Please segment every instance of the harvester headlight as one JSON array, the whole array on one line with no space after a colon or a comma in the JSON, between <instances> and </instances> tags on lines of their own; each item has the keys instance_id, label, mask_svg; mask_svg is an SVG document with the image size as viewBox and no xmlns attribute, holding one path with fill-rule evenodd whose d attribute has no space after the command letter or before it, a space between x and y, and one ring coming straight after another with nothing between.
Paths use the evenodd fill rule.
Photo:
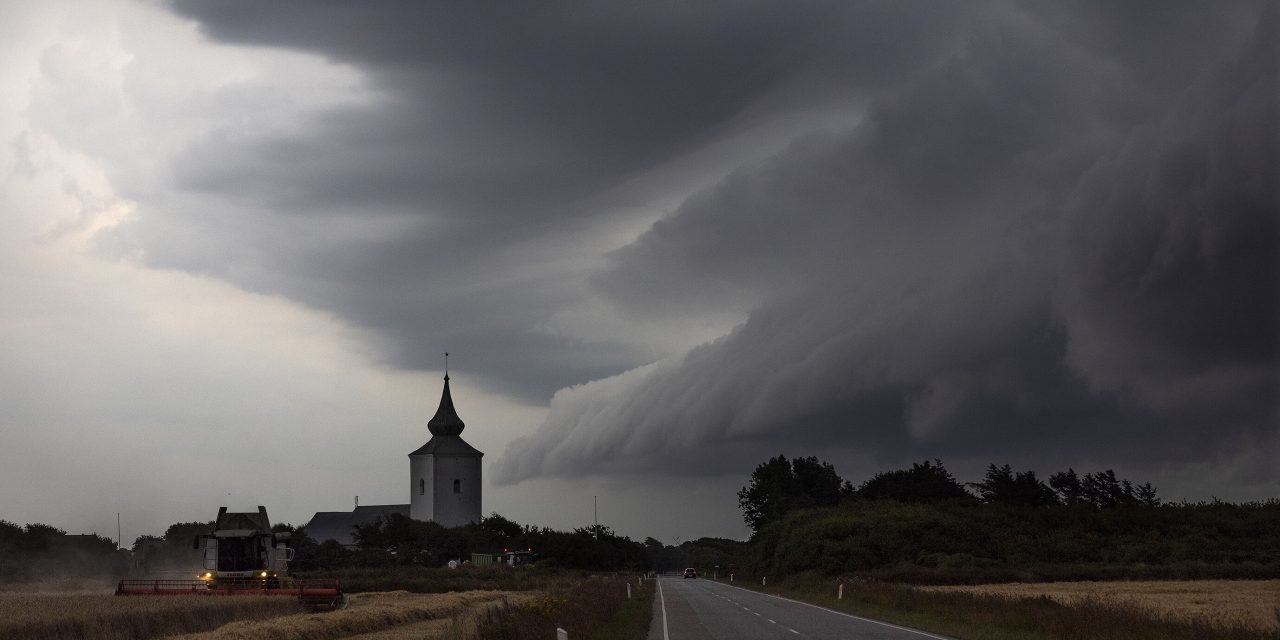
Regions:
<instances>
[{"instance_id":1,"label":"harvester headlight","mask_svg":"<svg viewBox=\"0 0 1280 640\"><path fill-rule=\"evenodd\" d=\"M265 578L269 575L268 574L266 571L262 571L264 572L261 572L260 577Z\"/></svg>"},{"instance_id":2,"label":"harvester headlight","mask_svg":"<svg viewBox=\"0 0 1280 640\"><path fill-rule=\"evenodd\" d=\"M208 580L212 579L213 575L212 572L206 572L198 576L199 578L204 580Z\"/></svg>"}]
</instances>

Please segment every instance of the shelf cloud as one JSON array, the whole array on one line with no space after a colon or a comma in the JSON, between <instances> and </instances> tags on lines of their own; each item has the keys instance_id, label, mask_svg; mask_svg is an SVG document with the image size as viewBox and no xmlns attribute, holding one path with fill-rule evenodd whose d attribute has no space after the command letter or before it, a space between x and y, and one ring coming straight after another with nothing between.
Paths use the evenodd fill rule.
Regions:
<instances>
[{"instance_id":1,"label":"shelf cloud","mask_svg":"<svg viewBox=\"0 0 1280 640\"><path fill-rule=\"evenodd\" d=\"M165 64L161 40L121 28L131 51L87 67L72 45L49 47L38 59L25 133L9 143L15 172L37 173L48 140L103 164L102 179L129 211L82 232L91 255L252 293L255 306L280 303L353 342L379 371L436 372L448 350L460 382L536 417L493 438L489 476L505 488L577 478L694 477L706 483L744 475L769 455L817 454L859 473L933 456L971 468L1009 461L1041 470L1093 466L1209 484L1230 499L1280 491L1280 366L1276 7L1270 3L849 2L651 3L340 3L173 0L162 9L217 50L254 64L202 64L211 86L180 93L195 77Z\"/></svg>"}]
</instances>

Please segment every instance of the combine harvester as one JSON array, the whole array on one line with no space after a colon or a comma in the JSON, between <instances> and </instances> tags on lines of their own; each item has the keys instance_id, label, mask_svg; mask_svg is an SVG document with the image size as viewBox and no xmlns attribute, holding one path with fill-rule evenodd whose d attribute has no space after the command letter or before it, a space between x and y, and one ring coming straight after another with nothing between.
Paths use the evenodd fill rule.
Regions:
<instances>
[{"instance_id":1,"label":"combine harvester","mask_svg":"<svg viewBox=\"0 0 1280 640\"><path fill-rule=\"evenodd\" d=\"M228 513L226 507L220 508L213 532L195 538L192 548L203 549L204 571L193 579L181 580L151 579L125 579L118 584L115 594L148 596L165 595L231 596L236 595L275 595L297 597L312 610L331 610L345 607L346 599L337 581L301 581L287 575L287 564L293 557L293 550L287 548L285 542L290 536L289 532L272 533L265 507L259 505L257 513Z\"/></svg>"}]
</instances>

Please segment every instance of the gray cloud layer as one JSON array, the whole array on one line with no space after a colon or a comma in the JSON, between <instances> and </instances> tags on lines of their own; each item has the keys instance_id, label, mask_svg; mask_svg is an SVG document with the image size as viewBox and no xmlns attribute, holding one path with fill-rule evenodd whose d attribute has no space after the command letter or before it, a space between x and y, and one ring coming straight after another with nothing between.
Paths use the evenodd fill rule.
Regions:
<instances>
[{"instance_id":1,"label":"gray cloud layer","mask_svg":"<svg viewBox=\"0 0 1280 640\"><path fill-rule=\"evenodd\" d=\"M227 199L230 208L267 205L269 212L250 215L189 213L171 209L136 229L152 263L224 276L254 290L282 293L339 313L388 337L387 356L402 367L435 367L444 349L466 354L465 363L507 391L540 401L562 386L622 371L646 360L632 345L586 341L542 330L550 316L585 293L584 272L556 270L556 259L598 259L598 250L583 256L584 234L610 220L611 212L647 197L613 192L629 179L781 110L847 101L893 81L898 73L938 55L948 38L947 13L902 14L886 6L846 7L839 3L816 3L800 10L763 3L726 13L710 5L540 5L537 9L478 4L397 3L336 5L197 2L174 3L215 39L309 50L361 68L369 77L376 103L305 115L296 132L221 131L175 158L172 168L178 187ZM395 235L364 242L346 236L347 226L331 222L345 214L398 227ZM900 46L884 47L881 25L902 20ZM227 257L248 252L257 265L228 264Z\"/></svg>"},{"instance_id":2,"label":"gray cloud layer","mask_svg":"<svg viewBox=\"0 0 1280 640\"><path fill-rule=\"evenodd\" d=\"M938 454L972 460L1011 457L1065 465L1087 460L1146 468L1199 460L1212 452L1262 449L1259 470L1277 458L1277 338L1276 79L1274 31L1263 21L1214 54L1185 67L1186 88L1148 76L1166 73L1078 46L1055 31L998 26L966 47L965 52L876 105L865 123L841 137L804 140L762 166L744 169L660 222L634 244L614 254L613 268L594 280L602 292L632 308L726 304L738 294L763 300L733 334L610 394L564 394L538 436L513 445L498 472L506 481L547 474L606 473L620 457L640 466L686 468L693 460L674 454L695 443L698 468L735 465L735 457L706 456L708 445L746 449L757 459L778 450L858 449L894 459Z\"/></svg>"},{"instance_id":3,"label":"gray cloud layer","mask_svg":"<svg viewBox=\"0 0 1280 640\"><path fill-rule=\"evenodd\" d=\"M1277 375L1276 42L1263 3L1056 4L752 3L728 13L711 4L467 5L404 3L329 5L182 0L173 6L218 40L310 50L366 71L376 101L303 116L295 133L227 131L183 152L172 167L177 185L253 209L221 218L176 213L132 229L154 263L207 272L335 312L384 336L387 356L404 367L428 367L450 346L498 387L532 399L589 379L555 397L546 425L496 463L501 480L652 470L686 473L741 472L742 462L785 450L854 449L892 460L924 455L1141 466L1199 461L1243 447L1277 453ZM783 151L743 167L691 197L630 244L601 259L592 234L663 194L624 188L642 175L722 140L745 139L773 116L840 111L858 124L799 136ZM546 328L557 311L598 300L638 323L713 316L732 309L746 320L727 336L656 364L604 379L653 359L624 335L590 340ZM352 219L396 230L357 239L349 232ZM206 230L192 243L173 239L192 226ZM229 267L226 252L253 257Z\"/></svg>"}]
</instances>

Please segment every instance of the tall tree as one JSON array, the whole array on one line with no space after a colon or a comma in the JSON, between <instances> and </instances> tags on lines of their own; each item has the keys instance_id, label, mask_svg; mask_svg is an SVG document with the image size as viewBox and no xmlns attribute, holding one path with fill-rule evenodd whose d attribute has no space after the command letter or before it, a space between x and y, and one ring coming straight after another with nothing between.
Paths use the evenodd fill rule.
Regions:
<instances>
[{"instance_id":1,"label":"tall tree","mask_svg":"<svg viewBox=\"0 0 1280 640\"><path fill-rule=\"evenodd\" d=\"M1054 489L1062 503L1068 505L1082 504L1086 502L1083 488L1080 478L1073 468L1069 468L1066 472L1059 472L1050 476L1049 485Z\"/></svg>"},{"instance_id":2,"label":"tall tree","mask_svg":"<svg viewBox=\"0 0 1280 640\"><path fill-rule=\"evenodd\" d=\"M1161 502L1157 495L1157 489L1148 482L1136 486L1136 496L1138 503L1147 506L1159 506Z\"/></svg>"},{"instance_id":3,"label":"tall tree","mask_svg":"<svg viewBox=\"0 0 1280 640\"><path fill-rule=\"evenodd\" d=\"M760 464L752 474L749 484L738 492L739 504L743 512L746 523L756 532L769 523L777 520L791 510L834 505L843 497L851 493L851 485L840 478L831 464L819 461L816 457L799 458L789 461L783 454Z\"/></svg>"},{"instance_id":4,"label":"tall tree","mask_svg":"<svg viewBox=\"0 0 1280 640\"><path fill-rule=\"evenodd\" d=\"M889 499L907 502L925 502L972 497L945 467L939 459L912 464L912 468L878 473L859 487L856 492L857 497L868 499Z\"/></svg>"},{"instance_id":5,"label":"tall tree","mask_svg":"<svg viewBox=\"0 0 1280 640\"><path fill-rule=\"evenodd\" d=\"M1101 509L1132 505L1157 506L1161 504L1155 488L1149 482L1137 485L1127 479L1121 479L1110 469L1080 476L1072 469L1051 475L1049 483L1063 503L1069 505L1085 504Z\"/></svg>"},{"instance_id":6,"label":"tall tree","mask_svg":"<svg viewBox=\"0 0 1280 640\"><path fill-rule=\"evenodd\" d=\"M990 504L1004 504L1024 506L1046 506L1059 504L1059 500L1053 489L1038 479L1033 471L1019 472L1015 473L1009 464L1000 467L990 465L982 482L968 483L977 493L982 502Z\"/></svg>"},{"instance_id":7,"label":"tall tree","mask_svg":"<svg viewBox=\"0 0 1280 640\"><path fill-rule=\"evenodd\" d=\"M852 493L852 486L840 477L830 463L823 462L812 456L792 459L792 468L797 492L793 508L805 508L835 505L844 497Z\"/></svg>"}]
</instances>

